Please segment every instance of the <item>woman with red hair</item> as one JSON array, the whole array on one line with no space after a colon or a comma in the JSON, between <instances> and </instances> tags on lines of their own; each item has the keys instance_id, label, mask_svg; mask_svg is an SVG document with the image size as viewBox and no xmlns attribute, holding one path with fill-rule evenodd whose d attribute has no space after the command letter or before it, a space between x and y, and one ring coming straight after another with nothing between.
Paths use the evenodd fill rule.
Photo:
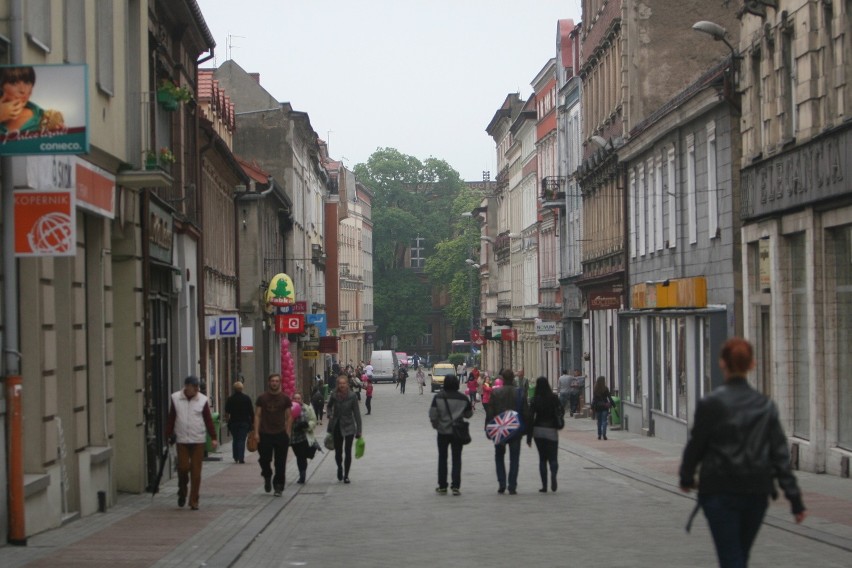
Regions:
<instances>
[{"instance_id":1,"label":"woman with red hair","mask_svg":"<svg viewBox=\"0 0 852 568\"><path fill-rule=\"evenodd\" d=\"M721 352L719 364L725 378L724 384L698 402L690 439L684 451L680 472L680 487L685 492L698 487L698 504L703 510L709 525L721 567L747 567L750 550L767 509L769 496L776 497L775 480L790 502L795 521L800 524L806 515L800 490L791 469L787 440L779 421L777 408L773 402L753 389L747 382L746 375L754 366L753 348L749 342L741 338L732 338L725 343ZM701 466L697 486L694 478L699 462Z\"/></svg>"}]
</instances>

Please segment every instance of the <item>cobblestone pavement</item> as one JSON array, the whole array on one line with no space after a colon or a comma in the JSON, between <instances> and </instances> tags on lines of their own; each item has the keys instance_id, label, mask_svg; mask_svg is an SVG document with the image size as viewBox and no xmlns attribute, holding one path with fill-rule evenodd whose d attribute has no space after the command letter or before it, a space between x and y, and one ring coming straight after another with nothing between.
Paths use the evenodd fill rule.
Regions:
<instances>
[{"instance_id":1,"label":"cobblestone pavement","mask_svg":"<svg viewBox=\"0 0 852 568\"><path fill-rule=\"evenodd\" d=\"M243 465L231 463L227 444L221 451L222 460L205 463L199 511L177 508L175 480L166 483L159 495L123 495L107 513L96 514L30 538L27 547L0 547L0 566L60 566L172 566L243 567L280 566L443 566L594 565L610 567L715 566L715 556L704 518L699 514L690 535L683 530L695 497L678 492L675 482L681 448L654 438L613 430L608 441L598 441L590 419L569 419L561 435L558 492L539 493L537 450L522 446L518 495L498 495L492 446L481 433L484 416L479 408L472 420L474 441L463 450L462 496L436 495L436 438L426 416L432 396L412 389L402 396L392 385L376 386L372 416L364 416L365 457L352 463L351 484L338 483L333 455L319 453L309 466L308 483L295 485L295 459L288 460L288 485L280 499L264 493L255 454ZM785 499L773 504L753 550L751 567L796 566L846 567L852 564L852 481L836 477L799 473L810 515L803 525L794 525Z\"/></svg>"}]
</instances>

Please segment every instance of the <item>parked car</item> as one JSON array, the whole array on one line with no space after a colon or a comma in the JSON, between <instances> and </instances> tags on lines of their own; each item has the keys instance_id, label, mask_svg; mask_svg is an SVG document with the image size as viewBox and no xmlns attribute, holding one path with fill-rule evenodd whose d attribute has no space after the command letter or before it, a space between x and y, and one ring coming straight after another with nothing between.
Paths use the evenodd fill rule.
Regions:
<instances>
[{"instance_id":1,"label":"parked car","mask_svg":"<svg viewBox=\"0 0 852 568\"><path fill-rule=\"evenodd\" d=\"M443 389L444 379L447 375L455 375L455 369L453 364L447 361L442 361L442 362L434 364L429 374L431 385L431 392L435 392Z\"/></svg>"}]
</instances>

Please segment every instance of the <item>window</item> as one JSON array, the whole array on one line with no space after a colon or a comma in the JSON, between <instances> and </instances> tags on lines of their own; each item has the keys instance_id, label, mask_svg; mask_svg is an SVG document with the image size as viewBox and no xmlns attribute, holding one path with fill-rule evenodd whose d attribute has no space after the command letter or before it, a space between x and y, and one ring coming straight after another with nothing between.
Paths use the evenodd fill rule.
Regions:
<instances>
[{"instance_id":1,"label":"window","mask_svg":"<svg viewBox=\"0 0 852 568\"><path fill-rule=\"evenodd\" d=\"M750 60L751 66L751 85L752 89L751 104L751 112L753 120L753 153L757 154L761 153L764 139L763 100L763 80L761 76L761 50L756 50L753 54Z\"/></svg>"},{"instance_id":2,"label":"window","mask_svg":"<svg viewBox=\"0 0 852 568\"><path fill-rule=\"evenodd\" d=\"M795 138L797 129L797 112L796 91L797 71L796 66L797 62L793 49L793 30L791 29L782 33L782 55L784 64L781 69L783 83L782 87L784 111L783 124L783 138L787 140Z\"/></svg>"},{"instance_id":3,"label":"window","mask_svg":"<svg viewBox=\"0 0 852 568\"><path fill-rule=\"evenodd\" d=\"M793 435L809 440L810 434L810 382L809 377L810 365L808 344L809 340L808 327L808 311L807 307L808 297L806 286L806 272L803 268L807 265L805 233L798 233L787 238L789 261L788 271L790 299L790 346L789 355L791 359L789 368L792 374L793 402Z\"/></svg>"},{"instance_id":4,"label":"window","mask_svg":"<svg viewBox=\"0 0 852 568\"><path fill-rule=\"evenodd\" d=\"M708 206L707 210L708 220L708 233L710 239L716 238L719 234L718 205L717 172L717 164L715 122L709 122L706 127L707 139L707 144L706 148L707 156L707 192Z\"/></svg>"},{"instance_id":5,"label":"window","mask_svg":"<svg viewBox=\"0 0 852 568\"><path fill-rule=\"evenodd\" d=\"M710 328L708 320L704 318L699 318L698 325L701 340L699 344L700 351L699 356L699 361L702 377L699 396L702 397L711 392L712 388L712 370L711 366L714 362L714 358L711 352L710 335Z\"/></svg>"},{"instance_id":6,"label":"window","mask_svg":"<svg viewBox=\"0 0 852 568\"><path fill-rule=\"evenodd\" d=\"M96 61L97 85L99 89L110 96L114 95L114 45L113 0L98 0L96 6Z\"/></svg>"},{"instance_id":7,"label":"window","mask_svg":"<svg viewBox=\"0 0 852 568\"><path fill-rule=\"evenodd\" d=\"M640 405L642 401L642 356L641 333L641 324L643 320L639 318L632 319L630 328L631 332L632 354L632 394L630 390L626 393L633 398L628 398Z\"/></svg>"},{"instance_id":8,"label":"window","mask_svg":"<svg viewBox=\"0 0 852 568\"><path fill-rule=\"evenodd\" d=\"M635 258L637 253L636 240L637 240L636 221L638 209L639 197L637 190L636 178L635 171L631 169L629 176L629 187L630 195L633 196L633 206L629 216L630 252L631 258Z\"/></svg>"},{"instance_id":9,"label":"window","mask_svg":"<svg viewBox=\"0 0 852 568\"><path fill-rule=\"evenodd\" d=\"M25 4L25 32L28 39L34 44L46 53L51 53L51 13L50 0L28 0Z\"/></svg>"},{"instance_id":10,"label":"window","mask_svg":"<svg viewBox=\"0 0 852 568\"><path fill-rule=\"evenodd\" d=\"M421 337L421 346L432 346L432 324L430 323L426 325L426 331Z\"/></svg>"},{"instance_id":11,"label":"window","mask_svg":"<svg viewBox=\"0 0 852 568\"><path fill-rule=\"evenodd\" d=\"M646 189L647 203L647 238L648 244L647 248L650 255L656 248L656 220L659 213L656 208L655 187L656 189L655 172L653 160L646 161L647 175Z\"/></svg>"},{"instance_id":12,"label":"window","mask_svg":"<svg viewBox=\"0 0 852 568\"><path fill-rule=\"evenodd\" d=\"M638 169L638 183L640 196L638 202L638 254L642 256L646 255L646 234L647 228L646 219L647 187L644 165L640 165Z\"/></svg>"},{"instance_id":13,"label":"window","mask_svg":"<svg viewBox=\"0 0 852 568\"><path fill-rule=\"evenodd\" d=\"M662 410L662 392L663 388L662 381L663 364L662 364L664 348L662 334L662 323L658 317L651 317L650 322L652 335L651 347L653 387L652 409Z\"/></svg>"},{"instance_id":14,"label":"window","mask_svg":"<svg viewBox=\"0 0 852 568\"><path fill-rule=\"evenodd\" d=\"M413 238L410 254L410 268L423 268L425 264L424 251L424 238L418 235L414 240Z\"/></svg>"},{"instance_id":15,"label":"window","mask_svg":"<svg viewBox=\"0 0 852 568\"><path fill-rule=\"evenodd\" d=\"M834 256L826 261L834 264L835 275L834 280L835 289L836 341L837 348L838 392L836 403L838 419L838 446L852 451L852 382L848 376L848 369L852 368L852 356L848 347L852 342L852 226L846 226L830 233L829 244Z\"/></svg>"},{"instance_id":16,"label":"window","mask_svg":"<svg viewBox=\"0 0 852 568\"><path fill-rule=\"evenodd\" d=\"M664 232L663 193L663 178L662 157L657 155L654 166L655 170L654 183L655 217L654 216L655 238L656 250L660 252L663 248Z\"/></svg>"},{"instance_id":17,"label":"window","mask_svg":"<svg viewBox=\"0 0 852 568\"><path fill-rule=\"evenodd\" d=\"M696 161L695 151L694 134L689 134L686 139L687 149L686 178L687 206L687 219L689 243L694 245L697 241L697 228L696 219L697 209L696 202L695 159Z\"/></svg>"},{"instance_id":18,"label":"window","mask_svg":"<svg viewBox=\"0 0 852 568\"><path fill-rule=\"evenodd\" d=\"M86 59L85 46L85 4L84 0L66 0L64 10L64 60L68 63L85 63Z\"/></svg>"},{"instance_id":19,"label":"window","mask_svg":"<svg viewBox=\"0 0 852 568\"><path fill-rule=\"evenodd\" d=\"M676 199L677 189L675 175L675 156L674 145L668 149L666 159L667 181L666 186L666 197L668 204L668 248L676 248L677 222L677 208Z\"/></svg>"},{"instance_id":20,"label":"window","mask_svg":"<svg viewBox=\"0 0 852 568\"><path fill-rule=\"evenodd\" d=\"M673 322L673 329L674 337L672 342L675 356L674 366L675 374L672 379L675 384L675 405L674 414L678 419L687 420L688 405L687 400L687 385L686 334L686 322L685 318L676 318Z\"/></svg>"}]
</instances>

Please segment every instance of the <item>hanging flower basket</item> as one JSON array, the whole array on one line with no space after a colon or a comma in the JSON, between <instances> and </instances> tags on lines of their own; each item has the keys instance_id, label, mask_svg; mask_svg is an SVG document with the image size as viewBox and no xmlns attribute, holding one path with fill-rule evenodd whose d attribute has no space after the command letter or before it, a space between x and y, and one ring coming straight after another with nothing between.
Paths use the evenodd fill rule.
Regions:
<instances>
[{"instance_id":1,"label":"hanging flower basket","mask_svg":"<svg viewBox=\"0 0 852 568\"><path fill-rule=\"evenodd\" d=\"M145 170L154 170L159 168L159 163L157 155L153 150L146 151L145 160Z\"/></svg>"},{"instance_id":2,"label":"hanging flower basket","mask_svg":"<svg viewBox=\"0 0 852 568\"><path fill-rule=\"evenodd\" d=\"M157 100L163 109L170 112L178 109L180 102L189 102L192 98L192 93L185 87L179 87L169 79L163 79L160 84L157 90Z\"/></svg>"}]
</instances>

